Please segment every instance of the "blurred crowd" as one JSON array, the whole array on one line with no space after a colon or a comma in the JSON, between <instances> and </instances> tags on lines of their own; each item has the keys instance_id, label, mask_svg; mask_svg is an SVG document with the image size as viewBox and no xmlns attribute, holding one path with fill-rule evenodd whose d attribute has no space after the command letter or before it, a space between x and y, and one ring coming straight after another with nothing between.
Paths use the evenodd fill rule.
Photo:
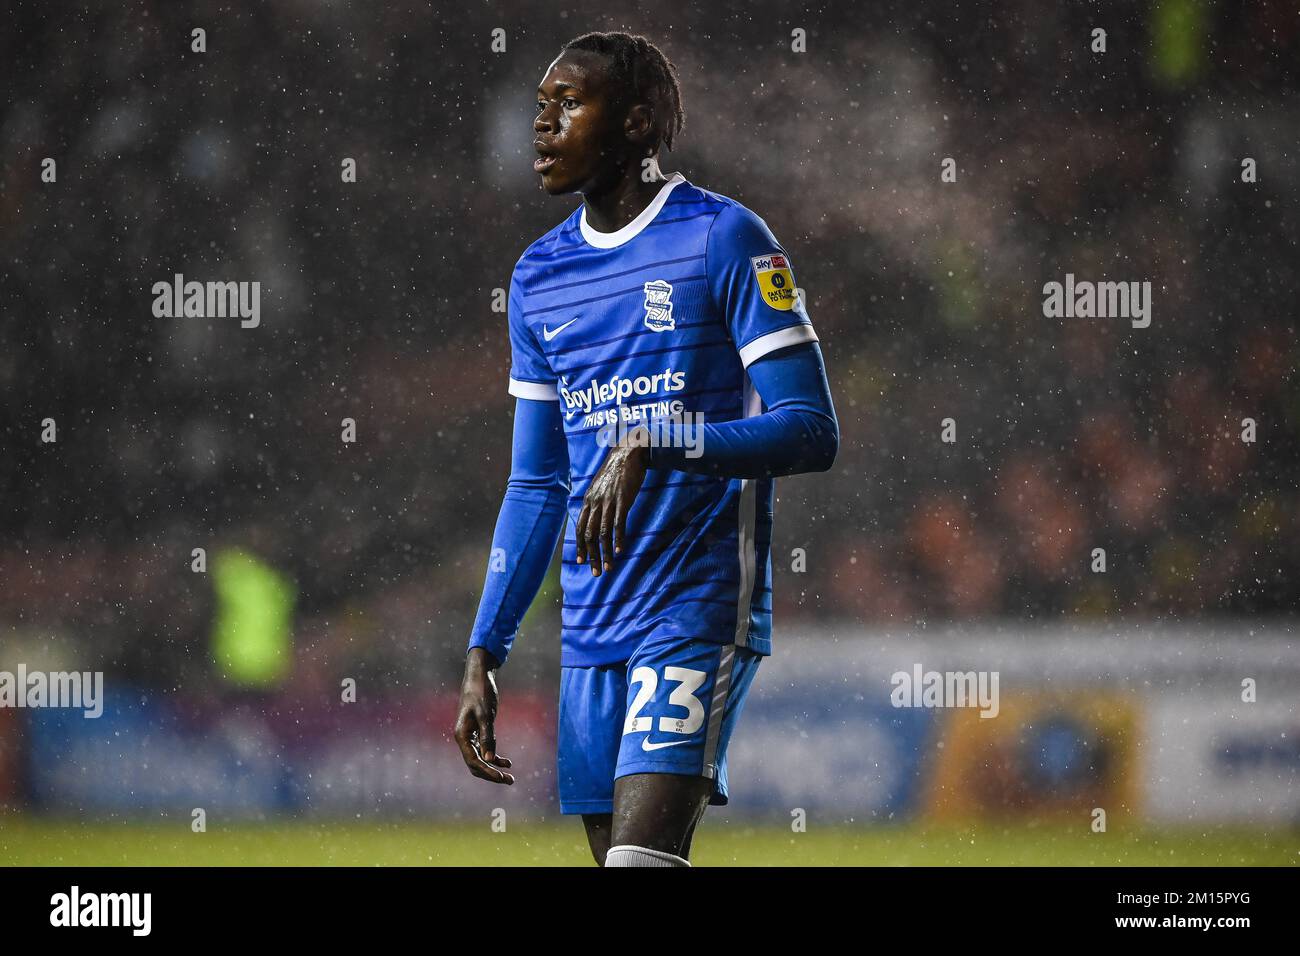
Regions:
<instances>
[{"instance_id":1,"label":"blurred crowd","mask_svg":"<svg viewBox=\"0 0 1300 956\"><path fill-rule=\"evenodd\" d=\"M779 482L774 556L777 629L806 621L910 627L937 620L1151 617L1293 613L1300 597L1300 399L1296 310L1300 18L1293 3L1106 2L1087 4L893 2L810 15L773 5L660 4L652 21L627 2L566 11L534 3L438 12L421 5L320 4L303 0L249 6L145 2L76 15L20 4L0 41L11 76L0 124L0 319L2 326L0 641L34 654L57 637L103 665L163 686L207 673L214 594L191 566L193 548L246 547L295 582L298 680L330 682L341 661L415 683L454 680L486 568L489 541L509 465L506 317L492 306L524 247L571 212L577 197L547 198L529 170L533 89L564 40L590 29L631 29L659 43L681 72L687 127L663 167L754 208L787 249L826 356L843 437L833 471ZM262 282L262 323L153 317L153 283L185 279ZM1152 322L1043 316L1043 285L1066 277L1152 283ZM558 591L549 581L532 622L531 653L555 655ZM193 28L206 28L206 53L191 50ZM357 182L341 181L343 159L356 159ZM57 181L41 181L44 158L56 160ZM1242 159L1255 160L1257 181L1242 182ZM796 29L806 30L806 53L790 50Z\"/></svg>"}]
</instances>

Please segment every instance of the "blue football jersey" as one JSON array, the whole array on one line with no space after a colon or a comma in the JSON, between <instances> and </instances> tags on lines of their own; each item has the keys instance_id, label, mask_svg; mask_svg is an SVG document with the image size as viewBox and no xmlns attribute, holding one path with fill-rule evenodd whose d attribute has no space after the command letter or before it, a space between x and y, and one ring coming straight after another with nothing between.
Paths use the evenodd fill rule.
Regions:
<instances>
[{"instance_id":1,"label":"blue football jersey","mask_svg":"<svg viewBox=\"0 0 1300 956\"><path fill-rule=\"evenodd\" d=\"M629 516L625 549L598 578L576 561L574 530L588 485L605 458L610 424L680 420L722 422L762 413L762 403L745 373L751 362L777 349L816 340L786 253L762 219L736 201L693 185L675 173L641 214L616 233L599 233L587 225L584 205L528 248L515 266L509 289L508 316L512 358L509 391L518 398L558 401L569 450L571 489L562 552L562 665L591 666L627 661L645 638L678 637L746 646L761 654L771 653L771 545L773 480L726 478L651 468Z\"/></svg>"}]
</instances>

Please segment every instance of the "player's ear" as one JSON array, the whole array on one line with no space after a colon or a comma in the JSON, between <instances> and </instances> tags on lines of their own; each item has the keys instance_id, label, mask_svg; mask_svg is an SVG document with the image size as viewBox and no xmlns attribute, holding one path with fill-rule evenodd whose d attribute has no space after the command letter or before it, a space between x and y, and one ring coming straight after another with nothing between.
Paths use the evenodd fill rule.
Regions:
<instances>
[{"instance_id":1,"label":"player's ear","mask_svg":"<svg viewBox=\"0 0 1300 956\"><path fill-rule=\"evenodd\" d=\"M625 131L631 141L640 145L649 145L653 134L654 113L653 107L648 104L636 104L629 109L627 118L625 122Z\"/></svg>"}]
</instances>

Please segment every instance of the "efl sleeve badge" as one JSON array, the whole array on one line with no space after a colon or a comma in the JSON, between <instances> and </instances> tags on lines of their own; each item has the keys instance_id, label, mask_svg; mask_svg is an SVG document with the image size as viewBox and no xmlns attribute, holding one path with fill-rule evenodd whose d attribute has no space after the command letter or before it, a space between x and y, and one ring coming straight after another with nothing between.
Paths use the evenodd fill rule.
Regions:
<instances>
[{"instance_id":1,"label":"efl sleeve badge","mask_svg":"<svg viewBox=\"0 0 1300 956\"><path fill-rule=\"evenodd\" d=\"M795 287L787 257L781 254L775 253L763 256L753 257L751 262L761 297L772 308L782 311L791 311L795 304Z\"/></svg>"}]
</instances>

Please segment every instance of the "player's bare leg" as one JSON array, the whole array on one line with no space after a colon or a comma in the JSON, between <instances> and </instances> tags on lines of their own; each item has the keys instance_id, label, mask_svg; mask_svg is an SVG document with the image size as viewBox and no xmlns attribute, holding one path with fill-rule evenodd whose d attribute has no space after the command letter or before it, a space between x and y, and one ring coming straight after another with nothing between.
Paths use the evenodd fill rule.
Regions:
<instances>
[{"instance_id":1,"label":"player's bare leg","mask_svg":"<svg viewBox=\"0 0 1300 956\"><path fill-rule=\"evenodd\" d=\"M604 866L607 854L611 845L612 827L612 814L583 814L582 818L591 852L598 866ZM698 819L695 824L691 825L679 854L683 859L689 859L692 839Z\"/></svg>"},{"instance_id":2,"label":"player's bare leg","mask_svg":"<svg viewBox=\"0 0 1300 956\"><path fill-rule=\"evenodd\" d=\"M652 774L634 774L618 778L615 782L614 807L609 845L619 847L630 846L687 859L693 832L704 812L714 788L714 781L705 777L658 773Z\"/></svg>"},{"instance_id":3,"label":"player's bare leg","mask_svg":"<svg viewBox=\"0 0 1300 956\"><path fill-rule=\"evenodd\" d=\"M582 818L590 848L594 858L598 865L604 867L606 856L611 845L612 814L606 814L583 814Z\"/></svg>"},{"instance_id":4,"label":"player's bare leg","mask_svg":"<svg viewBox=\"0 0 1300 956\"><path fill-rule=\"evenodd\" d=\"M691 851L691 846L695 830L703 816L703 812L691 826L686 835L680 855L684 859L689 860Z\"/></svg>"}]
</instances>

